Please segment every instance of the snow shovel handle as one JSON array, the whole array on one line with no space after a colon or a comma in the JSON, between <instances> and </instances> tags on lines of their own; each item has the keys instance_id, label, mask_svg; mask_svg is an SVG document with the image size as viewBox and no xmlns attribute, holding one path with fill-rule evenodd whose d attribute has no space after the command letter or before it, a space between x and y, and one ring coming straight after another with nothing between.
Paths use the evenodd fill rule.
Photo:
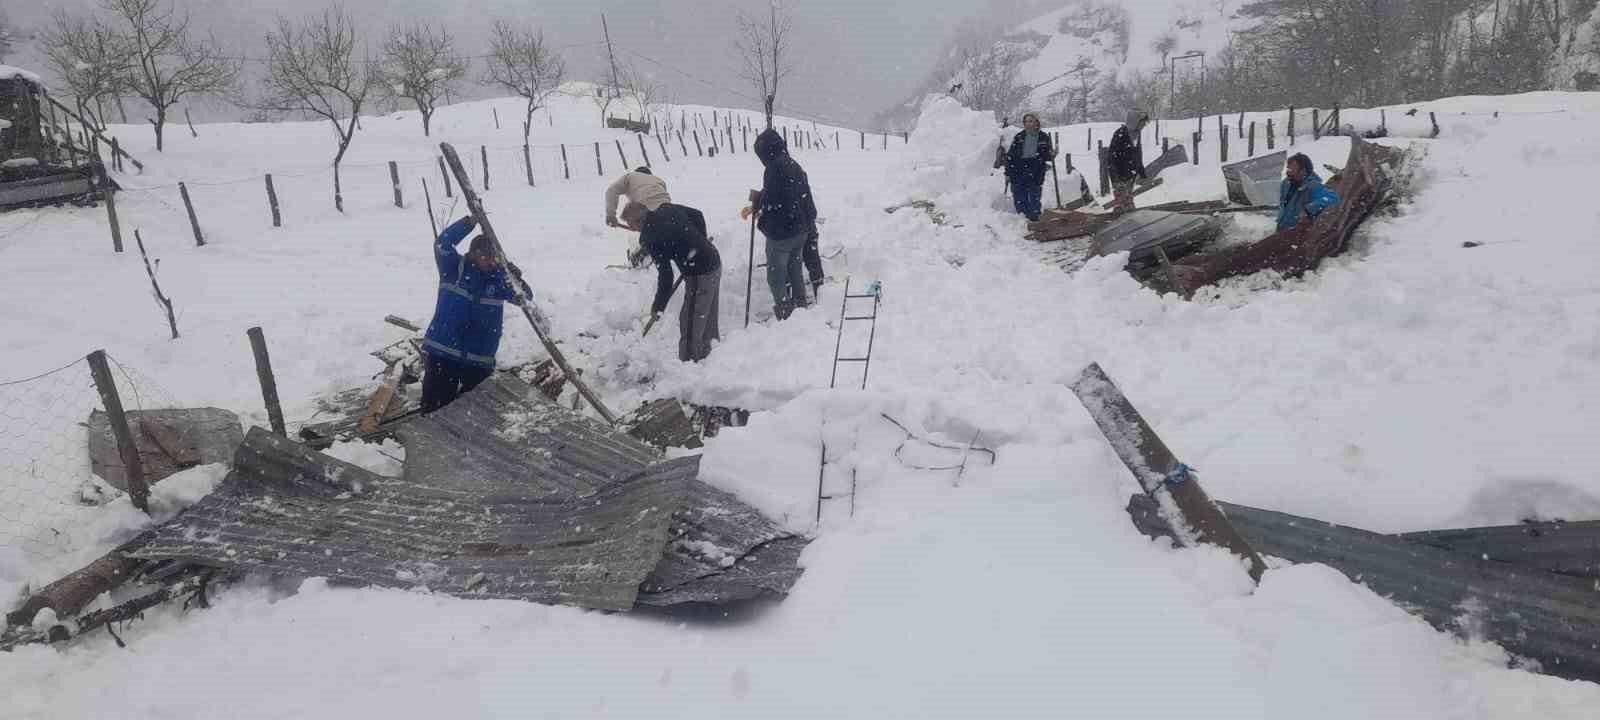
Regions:
<instances>
[{"instance_id":1,"label":"snow shovel handle","mask_svg":"<svg viewBox=\"0 0 1600 720\"><path fill-rule=\"evenodd\" d=\"M657 322L661 313L652 313L643 330L641 337L646 337ZM675 294L677 290L683 283L686 276L680 274L673 286L671 294Z\"/></svg>"}]
</instances>

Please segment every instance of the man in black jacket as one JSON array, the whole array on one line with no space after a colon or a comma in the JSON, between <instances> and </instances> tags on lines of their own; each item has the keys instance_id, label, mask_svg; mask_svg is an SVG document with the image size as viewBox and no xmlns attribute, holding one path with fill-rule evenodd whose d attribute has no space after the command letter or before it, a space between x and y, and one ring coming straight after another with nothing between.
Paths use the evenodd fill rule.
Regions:
<instances>
[{"instance_id":1,"label":"man in black jacket","mask_svg":"<svg viewBox=\"0 0 1600 720\"><path fill-rule=\"evenodd\" d=\"M753 149L765 167L762 190L751 190L750 200L758 218L758 227L766 238L767 281L775 303L774 313L778 319L786 319L793 309L808 304L802 266L806 245L816 234L816 211L808 179L803 169L789 154L785 142L780 134L769 128L758 136ZM814 278L820 277L820 257L815 270Z\"/></svg>"},{"instance_id":2,"label":"man in black jacket","mask_svg":"<svg viewBox=\"0 0 1600 720\"><path fill-rule=\"evenodd\" d=\"M1148 120L1148 115L1139 110L1131 110L1124 125L1116 130L1106 151L1106 158L1108 174L1113 190L1112 210L1124 212L1135 209L1133 191L1136 181L1147 178L1141 149L1135 142Z\"/></svg>"},{"instance_id":3,"label":"man in black jacket","mask_svg":"<svg viewBox=\"0 0 1600 720\"><path fill-rule=\"evenodd\" d=\"M686 362L696 362L708 356L713 340L720 340L718 320L719 307L720 255L708 238L703 213L691 207L667 203L652 211L640 204L631 202L622 210L621 219L628 227L640 229L640 247L652 257L658 272L658 285L651 311L653 318L664 312L675 289L672 263L676 263L683 276L685 295L680 313L679 358Z\"/></svg>"}]
</instances>

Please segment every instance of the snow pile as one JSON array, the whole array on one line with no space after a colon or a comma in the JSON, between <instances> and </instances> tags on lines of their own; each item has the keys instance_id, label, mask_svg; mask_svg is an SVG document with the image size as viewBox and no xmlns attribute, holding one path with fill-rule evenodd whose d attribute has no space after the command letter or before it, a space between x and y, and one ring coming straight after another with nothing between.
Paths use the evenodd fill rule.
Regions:
<instances>
[{"instance_id":1,"label":"snow pile","mask_svg":"<svg viewBox=\"0 0 1600 720\"><path fill-rule=\"evenodd\" d=\"M986 176L993 165L997 124L991 112L971 110L949 96L931 95L925 98L915 131L911 133L908 149L910 155L903 160L906 189L915 197L924 197L960 189L977 178Z\"/></svg>"}]
</instances>

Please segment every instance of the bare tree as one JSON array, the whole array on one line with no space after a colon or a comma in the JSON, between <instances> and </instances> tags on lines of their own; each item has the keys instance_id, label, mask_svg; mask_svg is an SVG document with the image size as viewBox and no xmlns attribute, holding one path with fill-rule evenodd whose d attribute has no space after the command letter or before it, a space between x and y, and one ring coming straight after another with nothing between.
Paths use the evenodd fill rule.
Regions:
<instances>
[{"instance_id":1,"label":"bare tree","mask_svg":"<svg viewBox=\"0 0 1600 720\"><path fill-rule=\"evenodd\" d=\"M665 87L653 78L641 73L631 62L621 76L622 87L624 94L636 104L639 110L641 122L648 123L651 116L651 109L661 101L665 93Z\"/></svg>"},{"instance_id":2,"label":"bare tree","mask_svg":"<svg viewBox=\"0 0 1600 720\"><path fill-rule=\"evenodd\" d=\"M357 37L353 21L341 7L333 7L318 17L308 18L298 26L280 16L276 28L266 36L268 55L266 77L262 80L264 95L256 104L259 109L277 115L298 114L324 118L333 129L337 142L337 151L333 159L335 207L343 212L340 166L359 126L359 116L371 93L377 74L371 61L356 57Z\"/></svg>"},{"instance_id":3,"label":"bare tree","mask_svg":"<svg viewBox=\"0 0 1600 720\"><path fill-rule=\"evenodd\" d=\"M736 53L742 62L741 75L763 98L767 129L773 128L773 109L780 82L791 74L793 59L789 57L792 46L791 35L793 24L791 15L774 0L769 7L767 18L755 19L741 12L737 17L738 26L735 47Z\"/></svg>"},{"instance_id":4,"label":"bare tree","mask_svg":"<svg viewBox=\"0 0 1600 720\"><path fill-rule=\"evenodd\" d=\"M468 60L454 49L453 38L446 29L434 27L422 22L415 22L392 28L382 48L381 91L387 97L412 101L420 112L425 136L431 136L431 118L440 101L455 89L455 85L467 74Z\"/></svg>"},{"instance_id":5,"label":"bare tree","mask_svg":"<svg viewBox=\"0 0 1600 720\"><path fill-rule=\"evenodd\" d=\"M42 31L40 39L49 66L75 98L78 114L102 132L109 121L106 103L113 100L128 87L128 77L133 68L131 53L124 38L100 20L56 11L48 27Z\"/></svg>"},{"instance_id":6,"label":"bare tree","mask_svg":"<svg viewBox=\"0 0 1600 720\"><path fill-rule=\"evenodd\" d=\"M523 129L525 144L531 132L531 120L535 111L546 104L550 96L559 89L565 78L566 69L563 58L546 44L541 31L530 27L520 27L504 20L497 20L493 26L484 82L497 86L515 94L526 101Z\"/></svg>"},{"instance_id":7,"label":"bare tree","mask_svg":"<svg viewBox=\"0 0 1600 720\"><path fill-rule=\"evenodd\" d=\"M242 63L225 55L214 39L206 41L195 39L189 31L187 16L179 16L161 0L102 0L102 6L125 24L122 33L132 59L127 88L155 110L155 117L149 119L155 133L158 151L163 150L163 133L169 109L188 96L223 95L235 86Z\"/></svg>"}]
</instances>

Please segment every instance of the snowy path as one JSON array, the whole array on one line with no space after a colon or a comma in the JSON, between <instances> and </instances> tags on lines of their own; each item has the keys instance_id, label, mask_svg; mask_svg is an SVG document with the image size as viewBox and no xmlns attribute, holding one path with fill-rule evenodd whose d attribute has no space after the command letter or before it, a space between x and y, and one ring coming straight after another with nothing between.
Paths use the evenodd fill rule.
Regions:
<instances>
[{"instance_id":1,"label":"snowy path","mask_svg":"<svg viewBox=\"0 0 1600 720\"><path fill-rule=\"evenodd\" d=\"M1149 294L1107 259L1067 277L1021 242L1021 222L990 207L1000 181L985 177L987 122L946 108L898 152L801 155L819 195L830 274L882 281L885 295L869 391L826 391L840 284L824 288L825 305L786 322L742 326L748 231L735 214L759 169L744 155L664 167L676 200L705 210L724 257L722 343L700 366L676 363L674 331L636 339L655 276L601 268L621 258L622 235L601 226L599 180L494 189L485 200L564 338L616 410L662 394L767 411L707 444L703 475L800 529L812 529L819 440L828 440L831 486L855 469L861 490L854 519L832 506L804 560L808 572L784 603L710 623L368 590L237 588L210 609L180 618L169 609L125 628L129 656L100 634L63 651L34 648L0 657L9 696L0 717L206 717L227 705L229 716L758 717L1351 717L1591 717L1600 688L1506 669L1496 647L1455 641L1320 565L1274 570L1253 594L1241 569L1219 551L1176 551L1137 535L1121 510L1134 485L1062 382L1090 360L1100 361L1216 497L1388 531L1515 521L1530 514L1600 518L1600 484L1577 455L1600 398L1600 287L1593 278L1600 224L1583 182L1600 157L1600 138L1554 151L1540 137L1576 137L1577 118L1532 117L1453 127L1450 141L1429 143L1416 201L1360 238L1360 250L1281 290L1226 289L1218 299L1190 304ZM53 212L0 252L26 292L45 294L94 278L77 302L29 307L0 351L10 377L103 345L189 402L252 411L258 406L242 329L264 324L292 417L305 417L312 394L359 383L379 367L364 353L396 336L378 322L388 312L425 320L433 302L422 213L383 210L381 196L350 218L308 217L281 231L218 231L206 249L187 247L185 221L137 199L124 212L145 223L186 338L166 342L133 259L107 257L97 214ZM880 412L956 443L980 435L1001 459L963 474L914 470L893 457L903 437ZM1214 166L1177 170L1165 193L1218 190ZM933 198L952 223L937 227L918 211L882 212L912 198ZM510 363L535 352L531 334L512 327L504 354ZM226 212L259 214L256 197L218 195ZM1311 149L1319 163L1343 157L1338 139ZM1517 241L1466 251L1462 239ZM1484 198L1516 197L1514 213Z\"/></svg>"}]
</instances>

